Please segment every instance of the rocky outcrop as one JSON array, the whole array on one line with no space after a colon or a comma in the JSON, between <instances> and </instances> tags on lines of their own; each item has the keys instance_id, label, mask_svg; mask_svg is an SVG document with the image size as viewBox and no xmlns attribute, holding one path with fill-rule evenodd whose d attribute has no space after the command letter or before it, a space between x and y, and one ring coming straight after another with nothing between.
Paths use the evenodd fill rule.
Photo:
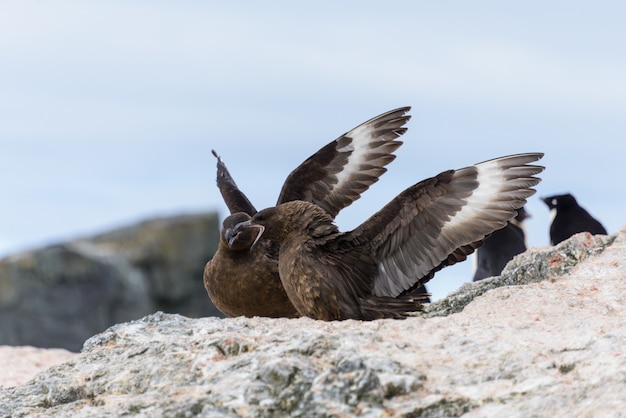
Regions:
<instances>
[{"instance_id":1,"label":"rocky outcrop","mask_svg":"<svg viewBox=\"0 0 626 418\"><path fill-rule=\"evenodd\" d=\"M66 348L77 352L86 339L114 324L140 318L158 310L196 317L220 314L210 301L203 287L202 274L205 263L211 258L217 247L219 226L217 213L154 219L92 237L68 242L10 256L0 261L0 344Z\"/></svg>"},{"instance_id":2,"label":"rocky outcrop","mask_svg":"<svg viewBox=\"0 0 626 418\"><path fill-rule=\"evenodd\" d=\"M51 368L23 386L0 389L0 416L176 416L302 416L433 417L620 416L626 408L626 356L623 351L626 340L626 233L604 237L581 234L556 247L529 251L516 257L499 277L467 285L453 296L432 304L422 316L401 320L323 322L306 319L233 318L229 319L208 318L194 319L159 313L112 327L88 340L81 353L68 363Z\"/></svg>"}]
</instances>

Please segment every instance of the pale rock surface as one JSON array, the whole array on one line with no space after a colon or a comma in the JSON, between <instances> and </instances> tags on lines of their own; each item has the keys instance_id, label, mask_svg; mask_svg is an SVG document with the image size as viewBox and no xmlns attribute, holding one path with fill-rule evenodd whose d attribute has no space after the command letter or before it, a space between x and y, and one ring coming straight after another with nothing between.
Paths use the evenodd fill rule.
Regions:
<instances>
[{"instance_id":1,"label":"pale rock surface","mask_svg":"<svg viewBox=\"0 0 626 418\"><path fill-rule=\"evenodd\" d=\"M500 277L466 285L455 294L428 307L423 315L405 320L322 322L309 319L215 318L191 319L159 312L136 321L116 325L86 341L82 352L69 362L47 370L22 386L0 388L0 416L7 417L176 416L258 416L475 417L617 417L626 415L626 232L609 236L578 235L556 247L531 250L514 258Z\"/></svg>"},{"instance_id":2,"label":"pale rock surface","mask_svg":"<svg viewBox=\"0 0 626 418\"><path fill-rule=\"evenodd\" d=\"M44 349L28 346L0 346L0 386L15 386L23 384L34 377L38 373L44 371L52 366L61 364L74 358L77 354L64 349Z\"/></svg>"}]
</instances>

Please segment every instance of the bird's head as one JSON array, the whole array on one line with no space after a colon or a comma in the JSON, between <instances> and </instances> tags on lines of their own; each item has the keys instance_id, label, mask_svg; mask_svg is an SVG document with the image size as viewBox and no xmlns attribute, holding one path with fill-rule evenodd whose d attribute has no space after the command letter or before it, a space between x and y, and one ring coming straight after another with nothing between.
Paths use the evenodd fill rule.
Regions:
<instances>
[{"instance_id":1,"label":"bird's head","mask_svg":"<svg viewBox=\"0 0 626 418\"><path fill-rule=\"evenodd\" d=\"M221 233L221 240L230 250L249 250L255 243L257 236L254 230L238 228L237 225L250 219L250 216L242 212L238 213L235 213L225 218L223 222Z\"/></svg>"},{"instance_id":2,"label":"bird's head","mask_svg":"<svg viewBox=\"0 0 626 418\"><path fill-rule=\"evenodd\" d=\"M320 222L320 219L324 223L332 223L332 219L327 215L325 211L318 206L309 202L301 201L290 201L277 206L264 209L258 212L248 220L238 223L233 230L234 233L244 230L255 229L257 234L252 247L254 247L261 237L282 244L284 241L295 233L301 233L308 234L313 230L312 226Z\"/></svg>"},{"instance_id":3,"label":"bird's head","mask_svg":"<svg viewBox=\"0 0 626 418\"><path fill-rule=\"evenodd\" d=\"M556 209L565 209L576 205L576 200L573 195L569 194L556 195L545 197L540 199L548 206L549 210Z\"/></svg>"}]
</instances>

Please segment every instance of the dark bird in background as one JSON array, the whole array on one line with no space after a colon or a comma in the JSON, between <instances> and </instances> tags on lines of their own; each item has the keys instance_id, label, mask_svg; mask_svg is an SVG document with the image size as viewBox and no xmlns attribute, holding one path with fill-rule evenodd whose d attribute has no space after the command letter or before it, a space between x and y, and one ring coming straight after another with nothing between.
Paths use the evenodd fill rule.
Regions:
<instances>
[{"instance_id":1,"label":"dark bird in background","mask_svg":"<svg viewBox=\"0 0 626 418\"><path fill-rule=\"evenodd\" d=\"M523 206L521 207L514 218L510 220L504 228L495 231L486 239L481 247L476 250L476 268L473 281L478 281L486 278L500 275L507 263L516 255L526 251L527 248L523 221L530 216Z\"/></svg>"},{"instance_id":2,"label":"dark bird in background","mask_svg":"<svg viewBox=\"0 0 626 418\"><path fill-rule=\"evenodd\" d=\"M541 181L536 176L544 167L528 164L541 159L542 153L528 153L499 158L457 170L449 170L409 187L352 232L339 232L328 212L309 202L293 201L259 211L249 220L236 225L235 232L257 229L258 237L277 242L280 246L278 264L281 281L291 301L300 314L322 320L402 318L422 307L422 297L406 295L413 289L426 282L443 267L462 261L480 245L487 235L504 226L536 191L531 188Z\"/></svg>"},{"instance_id":3,"label":"dark bird in background","mask_svg":"<svg viewBox=\"0 0 626 418\"><path fill-rule=\"evenodd\" d=\"M552 217L552 221L549 232L552 245L555 245L569 238L576 233L584 232L588 232L592 234L608 234L603 225L578 204L573 195L569 194L562 194L542 198L543 202L547 205L551 212Z\"/></svg>"},{"instance_id":4,"label":"dark bird in background","mask_svg":"<svg viewBox=\"0 0 626 418\"><path fill-rule=\"evenodd\" d=\"M299 315L287 296L278 274L279 243L265 237L251 250L257 231L235 229L236 224L250 219L257 211L245 195L238 187L220 158L213 152L217 159L217 185L231 214L223 221L218 249L215 255L207 264L204 271L204 284L209 296L217 308L228 316L241 316L294 317ZM393 152L403 143L397 139L406 132L405 125L410 118L407 114L411 107L404 107L382 114L360 125L323 147L289 174L282 188L277 204L298 200L303 200L315 205L331 219L354 201L386 172L385 166L395 159Z\"/></svg>"}]
</instances>

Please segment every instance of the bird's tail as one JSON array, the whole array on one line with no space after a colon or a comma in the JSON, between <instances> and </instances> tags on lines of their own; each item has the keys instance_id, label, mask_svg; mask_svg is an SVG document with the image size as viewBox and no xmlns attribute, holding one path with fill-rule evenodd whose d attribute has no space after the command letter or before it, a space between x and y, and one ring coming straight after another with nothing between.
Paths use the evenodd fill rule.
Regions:
<instances>
[{"instance_id":1,"label":"bird's tail","mask_svg":"<svg viewBox=\"0 0 626 418\"><path fill-rule=\"evenodd\" d=\"M401 296L397 298L372 296L362 299L360 305L362 315L364 320L371 320L387 318L400 319L406 318L410 313L423 310L423 304L429 302L430 293L424 293L410 296Z\"/></svg>"}]
</instances>

